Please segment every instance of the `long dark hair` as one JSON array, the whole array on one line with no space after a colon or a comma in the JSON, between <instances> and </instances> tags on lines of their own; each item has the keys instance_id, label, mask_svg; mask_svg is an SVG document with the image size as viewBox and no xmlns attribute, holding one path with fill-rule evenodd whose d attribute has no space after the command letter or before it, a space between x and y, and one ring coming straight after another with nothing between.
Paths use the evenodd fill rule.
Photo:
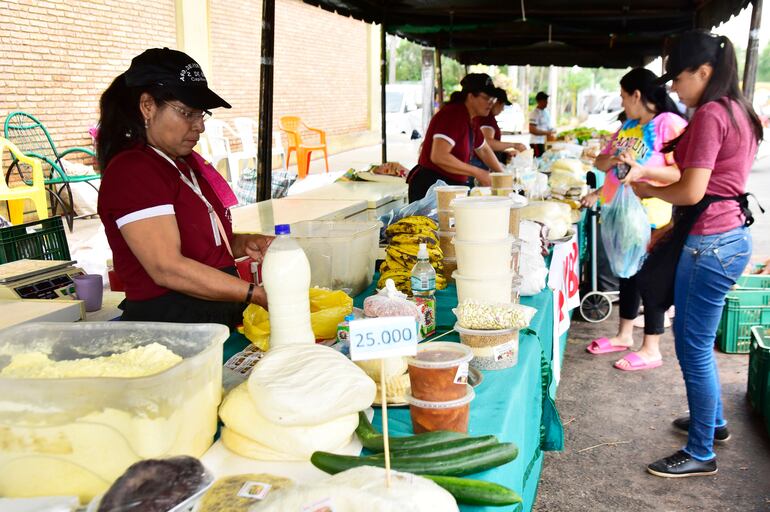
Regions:
<instances>
[{"instance_id":1,"label":"long dark hair","mask_svg":"<svg viewBox=\"0 0 770 512\"><path fill-rule=\"evenodd\" d=\"M644 68L634 68L621 78L620 83L621 88L628 94L632 94L636 91L640 92L642 103L645 108L652 113L657 115L667 112L673 113L683 117L676 104L670 97L667 92L665 86L657 84L658 78L652 71ZM647 104L653 104L655 108L651 111Z\"/></svg>"},{"instance_id":2,"label":"long dark hair","mask_svg":"<svg viewBox=\"0 0 770 512\"><path fill-rule=\"evenodd\" d=\"M704 64L710 64L713 69L711 76L697 106L699 107L711 101L717 101L724 105L730 117L733 126L737 129L738 125L734 114L732 102L736 103L749 119L755 137L758 143L763 139L763 128L761 122L752 105L745 97L739 87L737 60L734 47L730 39L725 36L716 36L706 31L695 31L689 36L702 39L714 38L718 43L714 52L704 52L692 56L699 63L690 66L685 70L692 72ZM667 152L673 150L688 128L680 136L668 143L662 151Z\"/></svg>"},{"instance_id":3,"label":"long dark hair","mask_svg":"<svg viewBox=\"0 0 770 512\"><path fill-rule=\"evenodd\" d=\"M464 103L467 97L471 92L467 90L463 90L459 91L455 91L450 95L449 99L445 104L451 104Z\"/></svg>"},{"instance_id":4,"label":"long dark hair","mask_svg":"<svg viewBox=\"0 0 770 512\"><path fill-rule=\"evenodd\" d=\"M96 144L98 164L103 174L108 164L118 153L139 143L146 142L144 119L139 108L139 101L142 93L146 92L151 95L157 104L173 99L170 92L157 86L137 87L128 87L125 83L124 75L120 74L104 92L100 99L100 111L99 130Z\"/></svg>"}]
</instances>

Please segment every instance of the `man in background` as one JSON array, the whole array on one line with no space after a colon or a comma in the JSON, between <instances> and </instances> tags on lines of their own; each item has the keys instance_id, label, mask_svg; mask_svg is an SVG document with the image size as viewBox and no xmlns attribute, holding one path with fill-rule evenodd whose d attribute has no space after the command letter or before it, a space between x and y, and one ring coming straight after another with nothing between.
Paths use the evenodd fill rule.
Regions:
<instances>
[{"instance_id":1,"label":"man in background","mask_svg":"<svg viewBox=\"0 0 770 512\"><path fill-rule=\"evenodd\" d=\"M536 157L541 156L545 150L545 143L548 137L555 137L555 130L550 118L550 114L547 109L549 96L545 92L541 91L536 94L537 107L530 113L529 124L529 131L531 135L530 143Z\"/></svg>"}]
</instances>

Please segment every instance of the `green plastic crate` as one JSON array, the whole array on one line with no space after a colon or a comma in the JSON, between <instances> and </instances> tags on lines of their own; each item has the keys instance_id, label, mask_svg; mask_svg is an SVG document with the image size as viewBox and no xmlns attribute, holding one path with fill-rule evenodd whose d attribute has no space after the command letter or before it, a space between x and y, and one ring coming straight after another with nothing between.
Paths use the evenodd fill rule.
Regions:
<instances>
[{"instance_id":1,"label":"green plastic crate","mask_svg":"<svg viewBox=\"0 0 770 512\"><path fill-rule=\"evenodd\" d=\"M70 254L61 216L0 229L0 264L7 263L23 259L48 260L70 260Z\"/></svg>"},{"instance_id":2,"label":"green plastic crate","mask_svg":"<svg viewBox=\"0 0 770 512\"><path fill-rule=\"evenodd\" d=\"M754 290L744 289L742 290L733 290L728 293L717 334L716 341L719 350L726 353L749 353L751 344L751 327L758 326L770 327L770 290Z\"/></svg>"},{"instance_id":3,"label":"green plastic crate","mask_svg":"<svg viewBox=\"0 0 770 512\"><path fill-rule=\"evenodd\" d=\"M770 329L766 327L755 326L751 329L752 333L752 339L749 360L748 380L747 393L749 401L756 412L761 414L766 412L770 413L770 379ZM770 421L770 416L766 415L766 421Z\"/></svg>"},{"instance_id":4,"label":"green plastic crate","mask_svg":"<svg viewBox=\"0 0 770 512\"><path fill-rule=\"evenodd\" d=\"M770 275L742 275L738 280L736 284L736 289L770 289Z\"/></svg>"}]
</instances>

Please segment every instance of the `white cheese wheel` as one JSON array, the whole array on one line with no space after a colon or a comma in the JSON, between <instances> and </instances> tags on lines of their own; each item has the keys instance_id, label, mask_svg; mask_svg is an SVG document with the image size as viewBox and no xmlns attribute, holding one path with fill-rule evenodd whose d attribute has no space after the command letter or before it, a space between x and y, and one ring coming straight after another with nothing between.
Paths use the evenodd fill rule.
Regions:
<instances>
[{"instance_id":1,"label":"white cheese wheel","mask_svg":"<svg viewBox=\"0 0 770 512\"><path fill-rule=\"evenodd\" d=\"M358 424L358 414L352 413L330 421L313 426L288 426L276 425L257 412L245 382L231 391L226 397L220 409L220 416L227 429L245 439L241 440L232 435L229 443L225 443L231 450L248 457L264 460L309 460L314 451L334 451L348 444ZM243 448L239 451L237 447L252 444L249 449ZM243 441L237 443L232 440Z\"/></svg>"},{"instance_id":2,"label":"white cheese wheel","mask_svg":"<svg viewBox=\"0 0 770 512\"><path fill-rule=\"evenodd\" d=\"M248 388L256 409L264 418L278 425L291 426L316 425L366 409L372 404L376 391L375 383L358 366L336 350L322 345L288 345L271 349L254 368L248 380Z\"/></svg>"},{"instance_id":3,"label":"white cheese wheel","mask_svg":"<svg viewBox=\"0 0 770 512\"><path fill-rule=\"evenodd\" d=\"M363 510L370 512L455 512L459 510L455 500L451 494L430 480L412 474L391 471L391 486L386 488L385 469L365 466L348 470L337 474L324 481L314 484L300 485L271 492L255 511L264 512L273 512L300 511L311 505L317 506L309 510L321 510L323 505L336 512L359 512Z\"/></svg>"}]
</instances>

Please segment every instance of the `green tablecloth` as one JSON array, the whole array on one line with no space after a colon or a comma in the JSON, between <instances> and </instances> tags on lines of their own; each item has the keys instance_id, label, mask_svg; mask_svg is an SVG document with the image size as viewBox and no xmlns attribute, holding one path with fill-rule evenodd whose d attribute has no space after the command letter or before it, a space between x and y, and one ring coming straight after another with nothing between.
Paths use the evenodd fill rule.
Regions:
<instances>
[{"instance_id":1,"label":"green tablecloth","mask_svg":"<svg viewBox=\"0 0 770 512\"><path fill-rule=\"evenodd\" d=\"M523 507L486 507L461 506L462 511L478 511L531 510L534 503L543 460L542 450L560 450L563 445L563 429L552 398L556 387L551 385L551 364L553 356L553 293L547 289L535 296L522 298L522 303L534 307L538 310L529 328L521 332L517 365L509 369L483 372L483 381L476 389L476 399L472 402L469 429L471 435L496 434L501 441L516 443L520 454L512 463L472 476L477 478L504 485L518 492L524 500ZM456 320L451 310L457 305L456 288L452 285L446 289L437 292L437 335L452 329ZM410 435L412 431L408 408L394 408L389 410L389 425L391 436ZM224 359L228 359L246 346L248 342L242 335L234 333L225 344ZM374 285L355 298L355 305L361 307L364 298L374 293ZM375 410L374 426L381 430L380 410ZM441 338L447 341L460 341L455 332ZM562 339L558 356L562 358L566 342L566 334Z\"/></svg>"}]
</instances>

